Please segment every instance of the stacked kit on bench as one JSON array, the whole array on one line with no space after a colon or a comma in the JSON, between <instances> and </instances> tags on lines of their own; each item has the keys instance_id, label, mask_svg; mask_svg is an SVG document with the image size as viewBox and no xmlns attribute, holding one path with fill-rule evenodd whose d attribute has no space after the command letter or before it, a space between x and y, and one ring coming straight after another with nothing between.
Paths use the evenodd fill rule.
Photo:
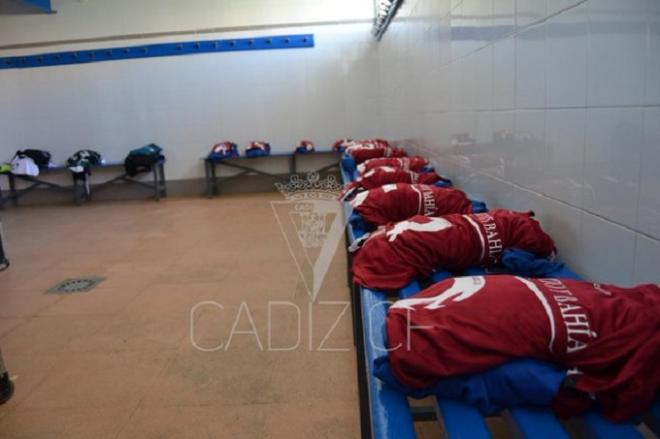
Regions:
<instances>
[{"instance_id":1,"label":"stacked kit on bench","mask_svg":"<svg viewBox=\"0 0 660 439\"><path fill-rule=\"evenodd\" d=\"M246 176L259 176L268 178L276 181L289 178L290 176L299 172L298 165L299 156L310 156L329 155L334 156L339 153L336 149L320 151L316 150L314 144L308 140L302 140L292 152L272 153L270 143L263 141L251 141L245 150L244 157L239 154L237 143L226 141L213 145L208 155L202 158L205 170L206 193L209 199L219 194L224 183ZM288 160L287 173L277 173L263 169L262 166L269 163L269 158ZM233 175L222 177L218 176L217 167L223 167L237 172ZM324 172L337 167L337 162L332 163L313 170L316 172Z\"/></svg>"},{"instance_id":2,"label":"stacked kit on bench","mask_svg":"<svg viewBox=\"0 0 660 439\"><path fill-rule=\"evenodd\" d=\"M9 199L13 205L17 207L19 199L38 188L48 188L71 194L75 205L81 204L84 200L91 201L92 197L91 172L96 169L115 169L120 171L119 175L94 186L94 193L106 189L118 182L122 182L140 186L153 191L154 199L158 200L167 195L164 165L166 161L161 148L154 144L150 144L130 151L124 161L118 162L106 162L99 153L92 150L81 150L74 153L63 166L52 163L50 154L46 151L36 150L18 151L12 161L11 165L5 165L0 174L7 177L9 191L7 196L3 196L0 191L0 207ZM42 174L52 174L70 171L74 183L70 186L43 179ZM153 177L153 183L146 183L136 178L139 174L151 173ZM23 181L29 183L26 187L18 189L16 181Z\"/></svg>"},{"instance_id":3,"label":"stacked kit on bench","mask_svg":"<svg viewBox=\"0 0 660 439\"><path fill-rule=\"evenodd\" d=\"M435 173L425 158L409 156L380 139L346 143L340 166L345 189L342 194L347 230L348 283L351 289L363 436L377 438L416 438L414 422L436 420L449 438L491 438L486 417L499 415L515 437L567 438L572 436L606 438L659 437L660 402L657 398L660 361L660 286L649 285L628 289L586 282L556 259L554 243L530 214L495 209L488 212L484 203L470 199L447 179ZM426 405L410 404L409 397L422 398Z\"/></svg>"}]
</instances>

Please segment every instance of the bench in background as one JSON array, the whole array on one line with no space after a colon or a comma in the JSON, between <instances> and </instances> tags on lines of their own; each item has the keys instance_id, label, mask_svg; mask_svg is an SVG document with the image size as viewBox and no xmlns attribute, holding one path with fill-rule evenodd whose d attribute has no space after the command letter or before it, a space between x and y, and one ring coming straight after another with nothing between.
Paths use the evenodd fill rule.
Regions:
<instances>
[{"instance_id":1,"label":"bench in background","mask_svg":"<svg viewBox=\"0 0 660 439\"><path fill-rule=\"evenodd\" d=\"M323 155L330 155L334 158L338 158L340 154L334 151L317 151L310 153L276 153L265 156L251 158L247 157L233 157L215 160L210 159L207 157L203 158L205 169L206 192L208 197L211 198L218 194L221 189L221 184L248 175L258 175L263 176L277 180L288 178L292 175L298 173L298 163L302 157L317 157ZM288 158L288 173L284 174L279 174L262 170L258 168L272 158ZM221 166L241 171L236 174L225 177L218 177L216 167ZM330 164L314 170L317 172L324 172L334 168L338 168L337 159Z\"/></svg>"},{"instance_id":2,"label":"bench in background","mask_svg":"<svg viewBox=\"0 0 660 439\"><path fill-rule=\"evenodd\" d=\"M40 169L40 175L36 177L9 173L0 174L6 176L8 180L9 192L7 196L0 195L0 208L9 199L13 206L18 206L19 199L38 188L47 188L70 193L75 204L80 205L84 201L92 201L92 188L94 192L110 188L114 183L121 182L141 186L153 191L154 197L157 201L162 197L167 196L164 166L166 160L160 160L153 166L151 171L153 178L152 183L141 181L128 175L124 170L124 162L107 163L93 166L92 169L112 169L117 168L121 170L121 174L97 185L91 186L90 177L85 174L82 180L74 179L72 187L66 185L45 180L43 177L50 174L65 172L70 173L69 169L63 165ZM24 188L18 189L16 184L17 180L29 182L31 184Z\"/></svg>"}]
</instances>

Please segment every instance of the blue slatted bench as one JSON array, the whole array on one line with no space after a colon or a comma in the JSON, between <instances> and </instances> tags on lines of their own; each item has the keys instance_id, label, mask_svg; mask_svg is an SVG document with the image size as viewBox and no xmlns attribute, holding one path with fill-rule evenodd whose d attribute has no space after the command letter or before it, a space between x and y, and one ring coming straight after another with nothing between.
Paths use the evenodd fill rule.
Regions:
<instances>
[{"instance_id":1,"label":"blue slatted bench","mask_svg":"<svg viewBox=\"0 0 660 439\"><path fill-rule=\"evenodd\" d=\"M347 250L349 264L348 273L354 310L354 327L362 337L355 341L358 351L358 382L361 387L361 416L363 437L384 438L415 438L414 413L406 396L391 388L373 375L372 367L376 349L385 349L385 336L384 331L388 297L385 293L359 287L353 284L350 271L350 254ZM632 424L614 424L592 410L579 419L568 422L568 431L549 408L533 407L518 407L503 411L501 415L513 436L525 438L558 439L571 437L569 430L578 436L601 439L618 438L629 439L646 437ZM462 401L436 398L435 408L437 419L448 438L471 439L491 438L492 434L482 414L476 408ZM343 203L346 222L347 245L359 238L348 221L353 211L348 203ZM421 290L419 282L414 281L399 291L399 298L409 297ZM547 275L550 277L580 279L579 275L565 267ZM432 281L437 282L452 276L445 271L437 271L431 277ZM466 270L465 275L481 275L489 273L481 268ZM652 406L652 414L660 419L660 399ZM340 166L343 183L351 181L351 176ZM645 432L651 431L646 427Z\"/></svg>"}]
</instances>

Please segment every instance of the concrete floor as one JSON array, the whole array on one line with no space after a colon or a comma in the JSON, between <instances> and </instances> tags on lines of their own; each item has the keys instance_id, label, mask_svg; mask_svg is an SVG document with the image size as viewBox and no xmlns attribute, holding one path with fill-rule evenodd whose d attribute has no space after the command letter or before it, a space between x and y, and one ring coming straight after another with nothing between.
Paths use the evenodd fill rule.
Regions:
<instances>
[{"instance_id":1,"label":"concrete floor","mask_svg":"<svg viewBox=\"0 0 660 439\"><path fill-rule=\"evenodd\" d=\"M342 303L349 301L345 278L345 259L341 243L316 302L312 307L269 202L282 199L279 194L256 194L203 199L95 203L86 206L26 207L1 212L12 267L0 275L0 345L17 390L14 398L0 409L0 438L277 438L281 437L350 438L359 436L358 399L350 311L345 313L323 345L329 352L317 348L342 312ZM65 278L99 275L107 279L91 292L66 295L45 294L46 290ZM207 349L225 342L226 351L202 352L191 344L191 308L202 300L220 302L222 309L210 305L199 308L194 319L194 341ZM291 351L268 351L269 328L273 347L292 346L301 335L299 348ZM285 301L288 305L274 306L269 326L268 301ZM250 316L259 338L250 333ZM300 311L300 329L296 317L296 305Z\"/></svg>"}]
</instances>

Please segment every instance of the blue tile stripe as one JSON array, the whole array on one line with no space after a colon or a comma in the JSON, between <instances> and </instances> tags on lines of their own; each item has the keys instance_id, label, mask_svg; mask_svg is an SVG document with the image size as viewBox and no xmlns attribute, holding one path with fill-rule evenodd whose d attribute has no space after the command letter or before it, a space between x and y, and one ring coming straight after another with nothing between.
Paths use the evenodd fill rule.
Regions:
<instances>
[{"instance_id":1,"label":"blue tile stripe","mask_svg":"<svg viewBox=\"0 0 660 439\"><path fill-rule=\"evenodd\" d=\"M33 68L118 60L170 56L176 56L203 53L226 52L260 50L306 48L314 47L314 34L300 34L296 35L270 36L265 37L198 41L191 41L175 43L164 43L136 46L63 52L48 53L25 56L17 56L0 58L0 69Z\"/></svg>"}]
</instances>

